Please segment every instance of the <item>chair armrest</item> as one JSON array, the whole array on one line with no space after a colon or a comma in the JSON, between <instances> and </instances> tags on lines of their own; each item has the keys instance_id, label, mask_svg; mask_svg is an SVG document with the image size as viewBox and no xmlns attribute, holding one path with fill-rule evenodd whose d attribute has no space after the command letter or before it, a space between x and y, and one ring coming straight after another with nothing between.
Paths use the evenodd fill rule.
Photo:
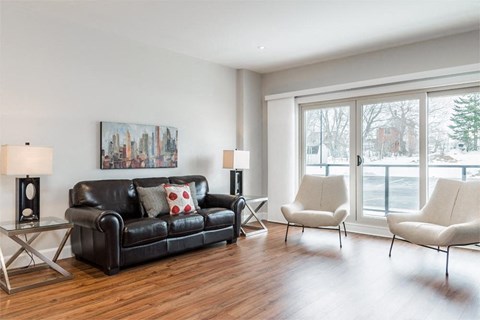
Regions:
<instances>
[{"instance_id":1,"label":"chair armrest","mask_svg":"<svg viewBox=\"0 0 480 320\"><path fill-rule=\"evenodd\" d=\"M351 205L347 202L338 207L335 211L333 215L336 220L337 220L339 224L344 221L349 214L350 206Z\"/></svg>"},{"instance_id":2,"label":"chair armrest","mask_svg":"<svg viewBox=\"0 0 480 320\"><path fill-rule=\"evenodd\" d=\"M440 233L439 238L439 242L443 245L464 245L469 244L480 243L480 218L472 221L464 223L455 224L448 227Z\"/></svg>"},{"instance_id":3,"label":"chair armrest","mask_svg":"<svg viewBox=\"0 0 480 320\"><path fill-rule=\"evenodd\" d=\"M117 212L110 210L103 210L91 207L71 207L66 210L65 215L66 219L76 225L87 228L96 230L101 232L105 232L110 229L109 225L113 222L114 225L118 225L119 233L123 228L124 224L123 219Z\"/></svg>"},{"instance_id":4,"label":"chair armrest","mask_svg":"<svg viewBox=\"0 0 480 320\"><path fill-rule=\"evenodd\" d=\"M281 206L281 209L282 213L287 221L289 221L290 216L291 218L292 213L299 211L304 210L304 208L303 204L297 201L295 201L295 202Z\"/></svg>"},{"instance_id":5,"label":"chair armrest","mask_svg":"<svg viewBox=\"0 0 480 320\"><path fill-rule=\"evenodd\" d=\"M420 212L412 214L410 213L388 213L386 217L388 225L399 224L397 223L406 222L422 222L426 221L424 215Z\"/></svg>"}]
</instances>

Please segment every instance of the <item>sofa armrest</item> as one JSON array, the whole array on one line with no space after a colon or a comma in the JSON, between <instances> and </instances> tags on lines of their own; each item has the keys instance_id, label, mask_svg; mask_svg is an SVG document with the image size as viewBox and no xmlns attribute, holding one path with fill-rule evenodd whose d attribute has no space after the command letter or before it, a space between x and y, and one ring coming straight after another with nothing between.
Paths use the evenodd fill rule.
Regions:
<instances>
[{"instance_id":1,"label":"sofa armrest","mask_svg":"<svg viewBox=\"0 0 480 320\"><path fill-rule=\"evenodd\" d=\"M121 265L120 253L122 242L122 232L124 228L124 223L123 219L117 212L110 210L103 210L91 207L72 207L67 209L65 215L66 219L73 223L74 227L71 238L72 250L76 257L84 259L102 267L103 271L108 275L112 275L118 273Z\"/></svg>"},{"instance_id":2,"label":"sofa armrest","mask_svg":"<svg viewBox=\"0 0 480 320\"><path fill-rule=\"evenodd\" d=\"M230 195L224 194L207 194L205 198L205 207L209 208L216 207L225 208L229 209L233 211L235 215L235 224L234 228L235 232L235 237L239 237L240 235L241 222L242 222L241 214L245 207L246 203L245 199L241 196Z\"/></svg>"},{"instance_id":3,"label":"sofa armrest","mask_svg":"<svg viewBox=\"0 0 480 320\"><path fill-rule=\"evenodd\" d=\"M226 208L230 209L234 211L236 203L240 198L240 196L237 196L225 194L207 194L205 198L205 206L209 208L216 207Z\"/></svg>"},{"instance_id":4,"label":"sofa armrest","mask_svg":"<svg viewBox=\"0 0 480 320\"><path fill-rule=\"evenodd\" d=\"M123 229L124 224L123 219L117 212L110 210L103 210L91 207L71 207L66 210L65 215L66 219L76 225L90 229L93 229L102 232L111 229L108 225L113 221L115 221L119 228L119 231Z\"/></svg>"}]
</instances>

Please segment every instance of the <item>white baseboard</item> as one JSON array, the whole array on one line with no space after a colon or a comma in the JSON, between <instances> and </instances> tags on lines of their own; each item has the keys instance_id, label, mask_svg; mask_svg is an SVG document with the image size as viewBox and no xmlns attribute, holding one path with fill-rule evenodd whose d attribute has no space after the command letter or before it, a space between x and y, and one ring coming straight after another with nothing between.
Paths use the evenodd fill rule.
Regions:
<instances>
[{"instance_id":1,"label":"white baseboard","mask_svg":"<svg viewBox=\"0 0 480 320\"><path fill-rule=\"evenodd\" d=\"M387 237L391 238L392 234L389 232L388 228L378 226L366 225L359 224L355 223L345 222L346 227L348 232L356 233L375 236L383 237ZM287 224L286 223L285 221L277 221L267 220L267 221L275 223L283 224Z\"/></svg>"}]
</instances>

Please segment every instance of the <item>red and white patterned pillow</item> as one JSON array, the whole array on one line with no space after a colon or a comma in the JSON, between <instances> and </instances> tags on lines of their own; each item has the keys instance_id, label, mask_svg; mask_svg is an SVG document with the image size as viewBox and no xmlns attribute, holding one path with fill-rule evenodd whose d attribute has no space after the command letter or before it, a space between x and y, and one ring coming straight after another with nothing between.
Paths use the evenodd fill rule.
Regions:
<instances>
[{"instance_id":1,"label":"red and white patterned pillow","mask_svg":"<svg viewBox=\"0 0 480 320\"><path fill-rule=\"evenodd\" d=\"M190 192L190 188L188 184L186 185L173 185L165 184L164 186L167 196L166 198L170 208L170 215L177 215L181 213L192 213L196 212L194 203Z\"/></svg>"}]
</instances>

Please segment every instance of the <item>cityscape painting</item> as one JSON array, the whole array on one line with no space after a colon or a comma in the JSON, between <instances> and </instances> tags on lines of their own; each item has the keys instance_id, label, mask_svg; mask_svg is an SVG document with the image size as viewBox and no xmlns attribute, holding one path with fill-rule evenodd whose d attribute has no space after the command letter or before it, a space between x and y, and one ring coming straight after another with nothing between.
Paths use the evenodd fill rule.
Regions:
<instances>
[{"instance_id":1,"label":"cityscape painting","mask_svg":"<svg viewBox=\"0 0 480 320\"><path fill-rule=\"evenodd\" d=\"M101 158L100 169L122 169L145 168L177 168L177 157L178 131L176 127L148 125L108 122L100 122L100 133L101 139L100 144Z\"/></svg>"}]
</instances>

